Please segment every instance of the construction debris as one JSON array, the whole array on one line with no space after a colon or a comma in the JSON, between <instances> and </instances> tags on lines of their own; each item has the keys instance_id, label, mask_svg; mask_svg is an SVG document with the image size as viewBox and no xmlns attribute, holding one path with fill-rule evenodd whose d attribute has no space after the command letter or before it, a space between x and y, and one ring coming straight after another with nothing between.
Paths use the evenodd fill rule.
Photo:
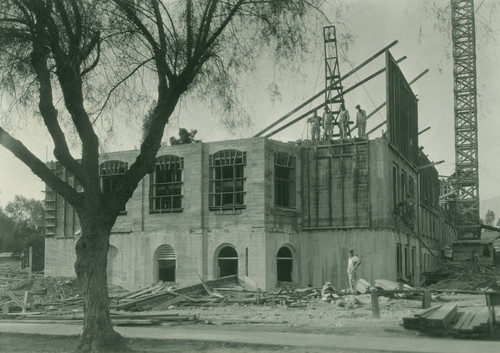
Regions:
<instances>
[{"instance_id":1,"label":"construction debris","mask_svg":"<svg viewBox=\"0 0 500 353\"><path fill-rule=\"evenodd\" d=\"M484 292L484 291L497 288L495 267L492 265L483 264L479 263L476 271L473 270L469 261L465 261L460 263L446 263L433 271L423 273L424 279L423 285L427 286L431 289L443 289L464 290Z\"/></svg>"}]
</instances>

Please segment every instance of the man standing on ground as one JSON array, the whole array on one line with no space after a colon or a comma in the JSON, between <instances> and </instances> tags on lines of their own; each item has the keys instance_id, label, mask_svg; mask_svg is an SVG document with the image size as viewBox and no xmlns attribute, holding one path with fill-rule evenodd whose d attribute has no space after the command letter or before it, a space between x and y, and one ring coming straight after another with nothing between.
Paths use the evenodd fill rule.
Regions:
<instances>
[{"instance_id":1,"label":"man standing on ground","mask_svg":"<svg viewBox=\"0 0 500 353\"><path fill-rule=\"evenodd\" d=\"M361 262L360 258L354 254L354 250L352 248L350 251L349 249L349 254L347 271L349 282L349 288L351 292L354 292L357 279L357 269Z\"/></svg>"},{"instance_id":2,"label":"man standing on ground","mask_svg":"<svg viewBox=\"0 0 500 353\"><path fill-rule=\"evenodd\" d=\"M361 139L366 137L366 122L367 118L365 110L361 109L359 103L356 107L357 111L358 109L356 122L358 130L358 135Z\"/></svg>"}]
</instances>

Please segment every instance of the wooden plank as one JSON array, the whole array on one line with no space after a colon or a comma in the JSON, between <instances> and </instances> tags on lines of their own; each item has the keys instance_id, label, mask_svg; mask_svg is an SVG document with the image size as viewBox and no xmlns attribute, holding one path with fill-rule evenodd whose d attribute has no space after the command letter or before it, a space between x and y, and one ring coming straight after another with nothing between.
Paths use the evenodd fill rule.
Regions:
<instances>
[{"instance_id":1,"label":"wooden plank","mask_svg":"<svg viewBox=\"0 0 500 353\"><path fill-rule=\"evenodd\" d=\"M483 326L488 324L488 314L487 312L482 310L482 311L476 313L473 320L472 320L468 326L464 331L468 332L481 331L480 327L481 323Z\"/></svg>"},{"instance_id":2,"label":"wooden plank","mask_svg":"<svg viewBox=\"0 0 500 353\"><path fill-rule=\"evenodd\" d=\"M460 328L459 333L462 333L467 331L468 327L474 318L475 314L476 313L471 312L470 314L463 323L461 327Z\"/></svg>"},{"instance_id":3,"label":"wooden plank","mask_svg":"<svg viewBox=\"0 0 500 353\"><path fill-rule=\"evenodd\" d=\"M464 323L469 317L469 316L473 314L469 311L466 311L462 313L459 319L456 324L452 327L452 330L456 331L460 330L460 329Z\"/></svg>"},{"instance_id":4,"label":"wooden plank","mask_svg":"<svg viewBox=\"0 0 500 353\"><path fill-rule=\"evenodd\" d=\"M371 293L372 312L373 319L374 318L380 318L380 313L378 295L378 291L376 290L372 290Z\"/></svg>"},{"instance_id":5,"label":"wooden plank","mask_svg":"<svg viewBox=\"0 0 500 353\"><path fill-rule=\"evenodd\" d=\"M404 317L403 320L403 326L407 329L419 329L420 323L420 318L418 317Z\"/></svg>"},{"instance_id":6,"label":"wooden plank","mask_svg":"<svg viewBox=\"0 0 500 353\"><path fill-rule=\"evenodd\" d=\"M431 294L430 290L424 290L423 295L422 303L422 307L423 309L430 308L431 306Z\"/></svg>"},{"instance_id":7,"label":"wooden plank","mask_svg":"<svg viewBox=\"0 0 500 353\"><path fill-rule=\"evenodd\" d=\"M7 291L4 293L11 298L15 303L15 304L21 308L23 308L23 304L21 300L12 292L11 291Z\"/></svg>"},{"instance_id":8,"label":"wooden plank","mask_svg":"<svg viewBox=\"0 0 500 353\"><path fill-rule=\"evenodd\" d=\"M432 329L436 329L443 330L447 328L450 322L451 322L455 319L457 310L457 305L450 303L451 304L446 304L437 310L433 312L428 316L424 318L421 318L421 328L424 330Z\"/></svg>"},{"instance_id":9,"label":"wooden plank","mask_svg":"<svg viewBox=\"0 0 500 353\"><path fill-rule=\"evenodd\" d=\"M207 291L208 295L212 297L213 295L214 297L212 290L210 288L202 279L198 274L196 274L200 281L202 285L205 289Z\"/></svg>"},{"instance_id":10,"label":"wooden plank","mask_svg":"<svg viewBox=\"0 0 500 353\"><path fill-rule=\"evenodd\" d=\"M32 300L32 296L30 291L26 290L24 294L23 307L22 311L25 312L28 307L31 307Z\"/></svg>"},{"instance_id":11,"label":"wooden plank","mask_svg":"<svg viewBox=\"0 0 500 353\"><path fill-rule=\"evenodd\" d=\"M173 313L169 311L148 311L136 312L124 311L110 310L110 314L118 318L121 316L134 317L147 317L151 318L156 317L167 317L165 316L174 317L179 316L179 313Z\"/></svg>"},{"instance_id":12,"label":"wooden plank","mask_svg":"<svg viewBox=\"0 0 500 353\"><path fill-rule=\"evenodd\" d=\"M428 316L432 313L438 309L442 307L442 305L437 305L439 306L432 307L428 309L426 309L419 313L415 314L415 317L422 317L424 318Z\"/></svg>"},{"instance_id":13,"label":"wooden plank","mask_svg":"<svg viewBox=\"0 0 500 353\"><path fill-rule=\"evenodd\" d=\"M256 282L246 276L238 276L238 283L248 291L257 291L258 286L257 286Z\"/></svg>"},{"instance_id":14,"label":"wooden plank","mask_svg":"<svg viewBox=\"0 0 500 353\"><path fill-rule=\"evenodd\" d=\"M178 296L173 298L167 301L161 303L152 307L153 310L158 309L166 309L170 306L184 301L187 301L186 297L184 295L180 295Z\"/></svg>"}]
</instances>

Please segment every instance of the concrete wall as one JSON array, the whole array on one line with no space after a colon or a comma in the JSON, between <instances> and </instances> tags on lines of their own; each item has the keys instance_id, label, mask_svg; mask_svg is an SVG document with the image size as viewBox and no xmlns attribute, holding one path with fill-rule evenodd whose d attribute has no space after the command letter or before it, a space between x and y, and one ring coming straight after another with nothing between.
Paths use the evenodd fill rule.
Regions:
<instances>
[{"instance_id":1,"label":"concrete wall","mask_svg":"<svg viewBox=\"0 0 500 353\"><path fill-rule=\"evenodd\" d=\"M301 188L301 160L300 147L292 144L279 142L270 140L266 140L265 149L265 157L263 161L265 170L264 180L265 184L265 226L267 231L278 233L282 232L289 233L293 232L298 233L300 228L301 200L303 192ZM274 154L283 152L295 157L295 207L289 208L276 206L275 197L275 175Z\"/></svg>"},{"instance_id":2,"label":"concrete wall","mask_svg":"<svg viewBox=\"0 0 500 353\"><path fill-rule=\"evenodd\" d=\"M348 278L347 274L348 252L352 248L362 260L358 275L372 284L374 280L382 278L395 281L397 277L396 256L396 245L400 243L404 250L405 245L416 250L415 267L415 280L418 281L420 277L419 245L416 239L406 235L389 229L381 230L356 229L331 232L327 231L313 231L303 234L299 244L300 250L301 276L301 284L306 285L319 286L328 281L338 288L346 288ZM405 271L405 259L403 250L403 274Z\"/></svg>"},{"instance_id":3,"label":"concrete wall","mask_svg":"<svg viewBox=\"0 0 500 353\"><path fill-rule=\"evenodd\" d=\"M75 275L74 264L76 260L76 254L75 249L77 238L75 237L45 237L45 263L44 276L53 276L74 277Z\"/></svg>"},{"instance_id":4,"label":"concrete wall","mask_svg":"<svg viewBox=\"0 0 500 353\"><path fill-rule=\"evenodd\" d=\"M184 158L182 212L170 213L149 213L149 175L141 182L126 206L126 213L118 217L110 239L111 246L109 273L110 280L129 289L147 285L157 280L155 253L159 246L167 244L174 249L176 257L176 281L181 285L198 283L197 274L208 280L218 276L217 254L223 246L232 246L238 254L238 274L250 276L263 289L270 290L277 285L277 252L284 245L292 251L293 259L292 279L296 284L320 286L327 279L341 288L345 287L348 249L354 248L363 259L360 276L369 281L381 278L396 280L396 244L400 243L404 252L405 245L416 250L415 281L420 277L420 264L425 256L419 243L394 212L392 193L392 166L395 161L417 180L415 171L382 139L332 148L328 145L319 153L312 147L304 147L258 138L240 140L162 147L157 155L171 154ZM217 211L209 209L209 155L224 149L236 149L246 152L246 207L242 209ZM74 276L75 246L79 224L71 208L58 198L56 237L46 237L46 276ZM274 197L274 154L278 152L285 152L296 157L296 208L276 207ZM309 210L305 198L311 199L318 197L321 223L315 230L308 227ZM138 151L126 151L102 155L101 160L120 160L132 164ZM339 214L342 207L339 203L341 188L344 188L344 222ZM311 195L312 180L319 180L318 196ZM322 157L317 174L310 169L317 156ZM304 184L309 176L309 186Z\"/></svg>"}]
</instances>

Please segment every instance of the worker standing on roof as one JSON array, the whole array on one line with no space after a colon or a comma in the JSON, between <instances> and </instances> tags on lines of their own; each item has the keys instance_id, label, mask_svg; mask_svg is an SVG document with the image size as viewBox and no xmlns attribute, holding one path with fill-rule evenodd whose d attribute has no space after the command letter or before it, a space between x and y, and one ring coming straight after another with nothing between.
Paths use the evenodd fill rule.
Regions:
<instances>
[{"instance_id":1,"label":"worker standing on roof","mask_svg":"<svg viewBox=\"0 0 500 353\"><path fill-rule=\"evenodd\" d=\"M333 114L327 106L326 105L323 116L324 137L325 140L330 140L333 134Z\"/></svg>"},{"instance_id":2,"label":"worker standing on roof","mask_svg":"<svg viewBox=\"0 0 500 353\"><path fill-rule=\"evenodd\" d=\"M359 103L356 107L357 111L358 109L356 122L358 130L358 136L361 138L366 138L366 122L367 118L365 110L361 109Z\"/></svg>"},{"instance_id":3,"label":"worker standing on roof","mask_svg":"<svg viewBox=\"0 0 500 353\"><path fill-rule=\"evenodd\" d=\"M311 140L314 142L319 140L320 138L320 132L321 118L317 115L317 111L315 109L313 116L308 119L309 124L310 122L311 130Z\"/></svg>"},{"instance_id":4,"label":"worker standing on roof","mask_svg":"<svg viewBox=\"0 0 500 353\"><path fill-rule=\"evenodd\" d=\"M349 290L353 293L356 287L357 277L357 269L358 267L361 263L361 259L357 256L354 254L354 250L352 248L349 252L348 264L347 271L349 283Z\"/></svg>"},{"instance_id":5,"label":"worker standing on roof","mask_svg":"<svg viewBox=\"0 0 500 353\"><path fill-rule=\"evenodd\" d=\"M350 117L348 112L345 108L345 106L343 102L340 106L340 112L338 117L339 123L340 132L340 136L342 140L346 139Z\"/></svg>"}]
</instances>

